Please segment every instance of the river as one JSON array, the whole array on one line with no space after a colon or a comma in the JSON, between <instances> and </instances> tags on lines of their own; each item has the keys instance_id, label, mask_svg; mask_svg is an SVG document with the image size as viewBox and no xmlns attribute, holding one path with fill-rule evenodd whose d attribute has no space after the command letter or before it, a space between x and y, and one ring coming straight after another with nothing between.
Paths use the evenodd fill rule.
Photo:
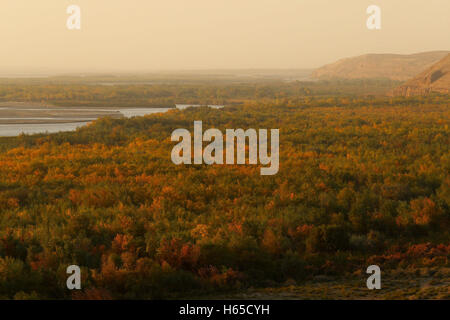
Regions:
<instances>
[{"instance_id":1,"label":"river","mask_svg":"<svg viewBox=\"0 0 450 320\"><path fill-rule=\"evenodd\" d=\"M70 118L75 122L57 123L37 123L19 124L15 123L7 124L0 124L0 136L17 136L23 133L26 134L51 133L66 131L74 131L78 128L83 126L96 119L94 118ZM166 112L174 108L126 108L120 109L109 110L101 109L104 111L120 111L125 117L130 118L136 116L142 116L150 114ZM0 120L26 120L51 121L70 120L66 118L54 117L34 117L30 118L20 117L9 117L7 118L0 118ZM81 111L87 109L72 109L72 111Z\"/></svg>"}]
</instances>

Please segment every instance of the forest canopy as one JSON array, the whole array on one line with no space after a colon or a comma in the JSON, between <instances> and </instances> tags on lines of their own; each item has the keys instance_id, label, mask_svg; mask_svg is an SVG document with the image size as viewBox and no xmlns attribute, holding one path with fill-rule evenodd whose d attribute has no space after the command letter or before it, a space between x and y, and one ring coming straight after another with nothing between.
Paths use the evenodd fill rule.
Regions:
<instances>
[{"instance_id":1,"label":"forest canopy","mask_svg":"<svg viewBox=\"0 0 450 320\"><path fill-rule=\"evenodd\" d=\"M287 95L281 96L267 100L263 97L218 110L204 107L128 119L103 118L74 132L0 139L0 297L6 298L168 298L279 284L291 279L300 282L318 275L347 275L377 263L384 268L449 267L450 241L450 112L448 95L414 99L346 96L327 97ZM261 176L257 166L233 165L174 165L169 158L174 143L170 141L170 133L177 128L192 128L194 120L202 120L205 128L280 128L280 170L276 176ZM73 294L65 288L66 267L73 264L80 265L83 277L83 290ZM86 91L76 88L63 94L58 89L48 101L86 101L76 93ZM87 90L93 100L102 98L109 88ZM32 101L44 95L38 87L27 91ZM17 92L2 88L0 96L10 100ZM163 97L172 97L171 88Z\"/></svg>"}]
</instances>

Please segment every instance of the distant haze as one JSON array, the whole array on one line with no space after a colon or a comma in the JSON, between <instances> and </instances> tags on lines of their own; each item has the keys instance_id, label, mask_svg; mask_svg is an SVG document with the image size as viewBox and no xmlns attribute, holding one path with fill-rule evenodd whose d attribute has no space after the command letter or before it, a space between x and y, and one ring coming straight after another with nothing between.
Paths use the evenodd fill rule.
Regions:
<instances>
[{"instance_id":1,"label":"distant haze","mask_svg":"<svg viewBox=\"0 0 450 320\"><path fill-rule=\"evenodd\" d=\"M255 68L315 68L341 58L369 53L411 53L450 49L450 0L444 0L280 0L30 0L2 0L0 7L0 73L15 73L134 71ZM382 30L371 31L366 28L366 8L374 3L382 8ZM82 11L80 31L69 31L66 27L67 7L72 4L80 5Z\"/></svg>"}]
</instances>

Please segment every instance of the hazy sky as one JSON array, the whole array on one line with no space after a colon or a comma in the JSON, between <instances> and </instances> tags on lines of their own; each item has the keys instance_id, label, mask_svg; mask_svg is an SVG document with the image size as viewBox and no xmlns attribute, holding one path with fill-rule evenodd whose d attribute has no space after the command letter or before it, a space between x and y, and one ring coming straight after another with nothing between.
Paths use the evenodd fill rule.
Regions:
<instances>
[{"instance_id":1,"label":"hazy sky","mask_svg":"<svg viewBox=\"0 0 450 320\"><path fill-rule=\"evenodd\" d=\"M61 71L147 71L161 69L267 68L305 68L316 67L343 57L369 53L412 53L433 50L450 50L450 0L225 0L0 0L0 71L29 68L34 69L44 68ZM372 4L380 5L382 12L382 30L371 31L366 28L366 8ZM66 10L71 3L81 6L81 30L69 31L66 26L67 15Z\"/></svg>"}]
</instances>

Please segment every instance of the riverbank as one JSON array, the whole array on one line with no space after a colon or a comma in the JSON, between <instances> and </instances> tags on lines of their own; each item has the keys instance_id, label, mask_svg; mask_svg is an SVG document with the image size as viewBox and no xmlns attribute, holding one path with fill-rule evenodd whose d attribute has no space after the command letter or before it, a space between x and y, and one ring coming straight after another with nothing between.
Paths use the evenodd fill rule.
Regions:
<instances>
[{"instance_id":1,"label":"riverbank","mask_svg":"<svg viewBox=\"0 0 450 320\"><path fill-rule=\"evenodd\" d=\"M108 117L117 119L120 118L129 118L137 116L143 116L154 113L163 113L176 108L123 108L113 107L109 108L101 107L88 107L84 106L76 107L60 107L48 104L19 102L0 102L0 136L16 136L21 134L52 133L64 131L73 131L80 127L85 125L100 118Z\"/></svg>"},{"instance_id":2,"label":"riverbank","mask_svg":"<svg viewBox=\"0 0 450 320\"><path fill-rule=\"evenodd\" d=\"M33 103L11 102L4 103L0 103L0 124L43 124L62 123L85 122L89 122L101 117L121 118L125 116L118 110L107 110L103 108L63 108L45 104Z\"/></svg>"}]
</instances>

